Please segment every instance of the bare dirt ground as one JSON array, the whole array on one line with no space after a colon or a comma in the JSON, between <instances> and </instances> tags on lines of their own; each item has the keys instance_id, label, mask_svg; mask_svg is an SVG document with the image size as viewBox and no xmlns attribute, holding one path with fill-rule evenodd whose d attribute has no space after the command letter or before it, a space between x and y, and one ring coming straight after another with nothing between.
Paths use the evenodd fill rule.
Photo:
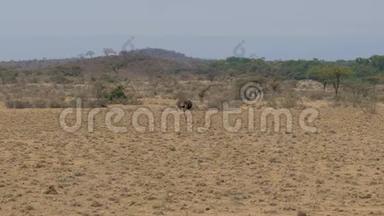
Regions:
<instances>
[{"instance_id":1,"label":"bare dirt ground","mask_svg":"<svg viewBox=\"0 0 384 216\"><path fill-rule=\"evenodd\" d=\"M59 127L58 118L60 109L36 109L14 110L0 109L0 215L176 215L278 215L287 216L302 211L310 215L339 215L343 216L384 215L384 126L383 109L377 114L367 114L358 109L321 107L321 117L315 124L321 131L316 134L305 133L297 128L293 133L268 133L243 131L236 133L225 132L217 125L205 133L169 132L138 133L130 129L128 133L116 134L106 129L104 125L97 126L94 133L87 133L85 128L74 134L65 132Z\"/></svg>"}]
</instances>

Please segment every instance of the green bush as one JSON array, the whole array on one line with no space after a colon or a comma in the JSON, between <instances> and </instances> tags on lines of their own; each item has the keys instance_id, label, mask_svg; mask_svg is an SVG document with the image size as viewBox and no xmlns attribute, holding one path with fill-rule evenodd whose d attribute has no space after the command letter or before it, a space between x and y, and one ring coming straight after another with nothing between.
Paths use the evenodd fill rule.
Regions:
<instances>
[{"instance_id":1,"label":"green bush","mask_svg":"<svg viewBox=\"0 0 384 216\"><path fill-rule=\"evenodd\" d=\"M0 83L7 84L15 83L17 82L18 72L6 70L0 70Z\"/></svg>"},{"instance_id":2,"label":"green bush","mask_svg":"<svg viewBox=\"0 0 384 216\"><path fill-rule=\"evenodd\" d=\"M126 105L128 104L135 105L140 104L140 102L134 94L129 94L127 95L123 86L119 85L110 92L105 94L105 99L109 101L107 102L110 104L122 104Z\"/></svg>"},{"instance_id":3,"label":"green bush","mask_svg":"<svg viewBox=\"0 0 384 216\"><path fill-rule=\"evenodd\" d=\"M112 102L113 101L120 101L125 100L127 99L127 95L126 97L124 90L124 87L120 85L121 86L118 86L110 92L107 96L108 100Z\"/></svg>"},{"instance_id":4,"label":"green bush","mask_svg":"<svg viewBox=\"0 0 384 216\"><path fill-rule=\"evenodd\" d=\"M57 68L56 66L56 71L65 76L76 77L80 76L82 71L81 67L77 66L73 66L69 67L58 66Z\"/></svg>"}]
</instances>

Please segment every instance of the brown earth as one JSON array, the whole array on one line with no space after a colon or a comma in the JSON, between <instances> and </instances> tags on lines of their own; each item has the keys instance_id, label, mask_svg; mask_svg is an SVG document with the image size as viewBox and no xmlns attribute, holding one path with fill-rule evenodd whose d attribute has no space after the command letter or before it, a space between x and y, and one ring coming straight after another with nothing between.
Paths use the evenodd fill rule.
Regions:
<instances>
[{"instance_id":1,"label":"brown earth","mask_svg":"<svg viewBox=\"0 0 384 216\"><path fill-rule=\"evenodd\" d=\"M98 116L95 132L88 133L85 126L78 132L72 134L62 130L58 124L59 109L42 109L8 110L0 107L0 215L180 215L270 215L295 216L300 211L310 215L338 215L343 216L384 215L384 110L380 109L378 114L369 114L354 108L333 108L323 105L320 109L320 117L314 124L321 130L314 134L306 133L296 127L293 133L266 133L243 130L237 133L226 132L220 126L219 120L215 121L213 127L205 133L173 132L162 133L158 131L150 133L139 133L130 128L127 133L117 134L109 131L102 122L103 116ZM198 118L197 123L202 122L202 111L193 111ZM152 108L158 112L162 107L158 105Z\"/></svg>"}]
</instances>

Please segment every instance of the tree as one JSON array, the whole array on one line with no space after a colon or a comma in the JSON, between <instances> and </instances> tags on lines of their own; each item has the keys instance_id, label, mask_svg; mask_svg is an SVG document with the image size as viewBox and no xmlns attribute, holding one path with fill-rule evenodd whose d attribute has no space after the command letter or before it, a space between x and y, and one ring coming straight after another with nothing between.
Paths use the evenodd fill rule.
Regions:
<instances>
[{"instance_id":1,"label":"tree","mask_svg":"<svg viewBox=\"0 0 384 216\"><path fill-rule=\"evenodd\" d=\"M93 58L93 57L95 54L95 52L91 50L87 51L85 54L85 56L89 56L89 58Z\"/></svg>"},{"instance_id":2,"label":"tree","mask_svg":"<svg viewBox=\"0 0 384 216\"><path fill-rule=\"evenodd\" d=\"M325 91L327 86L330 81L331 83L332 75L330 71L327 66L317 66L312 68L311 67L309 74L310 72L310 76L314 78L316 80L322 83L324 91Z\"/></svg>"},{"instance_id":3,"label":"tree","mask_svg":"<svg viewBox=\"0 0 384 216\"><path fill-rule=\"evenodd\" d=\"M107 99L112 102L121 102L119 101L123 100L127 99L127 97L124 91L125 90L123 86L120 85L118 86L109 93L109 95L107 95Z\"/></svg>"},{"instance_id":4,"label":"tree","mask_svg":"<svg viewBox=\"0 0 384 216\"><path fill-rule=\"evenodd\" d=\"M368 60L370 59L365 59L360 57L355 60L355 61L357 64L364 65L368 65L370 61Z\"/></svg>"},{"instance_id":5,"label":"tree","mask_svg":"<svg viewBox=\"0 0 384 216\"><path fill-rule=\"evenodd\" d=\"M375 67L380 70L384 70L384 56L374 55L376 56L372 56L370 59L371 64Z\"/></svg>"},{"instance_id":6,"label":"tree","mask_svg":"<svg viewBox=\"0 0 384 216\"><path fill-rule=\"evenodd\" d=\"M352 74L352 70L348 67L344 66L329 66L329 71L334 80L333 79L333 84L335 91L336 96L338 95L340 87L341 79L345 77L349 76Z\"/></svg>"},{"instance_id":7,"label":"tree","mask_svg":"<svg viewBox=\"0 0 384 216\"><path fill-rule=\"evenodd\" d=\"M375 93L376 91L376 87L380 82L380 84L384 83L384 75L382 74L378 74L373 76L371 76L364 79L369 82L371 84L373 84L373 89Z\"/></svg>"},{"instance_id":8,"label":"tree","mask_svg":"<svg viewBox=\"0 0 384 216\"><path fill-rule=\"evenodd\" d=\"M129 52L125 50L123 50L119 52L119 55L122 56L128 56L129 54Z\"/></svg>"},{"instance_id":9,"label":"tree","mask_svg":"<svg viewBox=\"0 0 384 216\"><path fill-rule=\"evenodd\" d=\"M104 48L103 51L104 55L107 56L116 55L117 54L116 51L115 51L111 48Z\"/></svg>"},{"instance_id":10,"label":"tree","mask_svg":"<svg viewBox=\"0 0 384 216\"><path fill-rule=\"evenodd\" d=\"M332 83L335 91L336 97L339 93L340 85L342 79L352 74L352 72L351 68L345 66L333 65L325 65L321 66L317 66L311 69L310 71L310 75L315 79L321 82L322 82L324 89L325 90L328 83Z\"/></svg>"}]
</instances>

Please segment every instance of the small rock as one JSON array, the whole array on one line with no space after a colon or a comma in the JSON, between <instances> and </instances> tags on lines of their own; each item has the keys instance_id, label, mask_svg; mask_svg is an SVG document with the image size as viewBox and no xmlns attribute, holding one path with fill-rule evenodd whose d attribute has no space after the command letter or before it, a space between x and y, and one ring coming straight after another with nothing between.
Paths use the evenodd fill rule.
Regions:
<instances>
[{"instance_id":1,"label":"small rock","mask_svg":"<svg viewBox=\"0 0 384 216\"><path fill-rule=\"evenodd\" d=\"M94 201L91 205L91 207L102 207L102 204L96 201Z\"/></svg>"},{"instance_id":2,"label":"small rock","mask_svg":"<svg viewBox=\"0 0 384 216\"><path fill-rule=\"evenodd\" d=\"M33 211L35 209L31 206L29 205L27 206L26 206L25 210L28 211Z\"/></svg>"},{"instance_id":3,"label":"small rock","mask_svg":"<svg viewBox=\"0 0 384 216\"><path fill-rule=\"evenodd\" d=\"M307 214L301 211L298 211L297 216L307 216Z\"/></svg>"},{"instance_id":4,"label":"small rock","mask_svg":"<svg viewBox=\"0 0 384 216\"><path fill-rule=\"evenodd\" d=\"M46 194L55 195L59 194L58 193L54 186L52 184L51 186L49 186L48 190L44 193Z\"/></svg>"},{"instance_id":5,"label":"small rock","mask_svg":"<svg viewBox=\"0 0 384 216\"><path fill-rule=\"evenodd\" d=\"M361 195L360 198L363 199L368 199L372 198L372 195L371 194L367 194L365 195Z\"/></svg>"}]
</instances>

